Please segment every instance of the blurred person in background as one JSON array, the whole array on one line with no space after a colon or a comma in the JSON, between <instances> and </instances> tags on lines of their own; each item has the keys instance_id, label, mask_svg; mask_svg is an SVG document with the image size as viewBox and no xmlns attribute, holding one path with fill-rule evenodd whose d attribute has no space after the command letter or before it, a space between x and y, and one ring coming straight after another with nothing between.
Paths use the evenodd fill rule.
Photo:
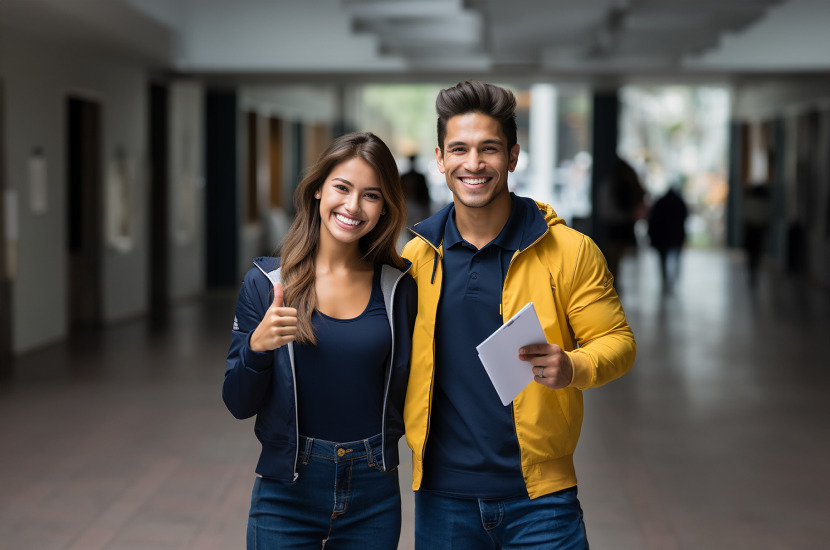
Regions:
<instances>
[{"instance_id":1,"label":"blurred person in background","mask_svg":"<svg viewBox=\"0 0 830 550\"><path fill-rule=\"evenodd\" d=\"M401 526L401 504L398 477L398 442L403 433L403 408L416 303L416 288L405 261L396 252L396 242L406 220L406 207L395 160L386 145L371 133L351 133L334 140L301 182L295 192L296 217L281 247L282 257L257 258L244 279L237 304L223 388L223 399L235 418L256 417L254 431L262 446L252 494L247 533L247 548L352 548L390 550L397 548Z\"/></svg>"},{"instance_id":2,"label":"blurred person in background","mask_svg":"<svg viewBox=\"0 0 830 550\"><path fill-rule=\"evenodd\" d=\"M598 198L598 206L603 229L604 252L609 269L615 278L615 287L620 291L619 273L620 263L627 252L637 245L635 225L638 220L644 217L646 209L645 199L646 193L634 168L622 158L617 157L608 180L600 188Z\"/></svg>"},{"instance_id":3,"label":"blurred person in background","mask_svg":"<svg viewBox=\"0 0 830 550\"><path fill-rule=\"evenodd\" d=\"M430 215L431 200L428 186L426 176L417 169L417 155L409 155L409 170L401 175L401 183L406 200L408 213L407 222L407 226L410 227L416 223L424 219Z\"/></svg>"},{"instance_id":4,"label":"blurred person in background","mask_svg":"<svg viewBox=\"0 0 830 550\"><path fill-rule=\"evenodd\" d=\"M688 216L688 208L679 191L679 185L672 185L652 206L648 215L648 233L651 246L656 250L659 256L659 262L662 286L664 292L671 292L675 286L680 273L681 253L686 240L685 222Z\"/></svg>"},{"instance_id":5,"label":"blurred person in background","mask_svg":"<svg viewBox=\"0 0 830 550\"><path fill-rule=\"evenodd\" d=\"M746 254L749 280L750 286L756 287L759 272L762 261L770 219L770 189L767 183L754 183L745 187L743 199L743 246Z\"/></svg>"}]
</instances>

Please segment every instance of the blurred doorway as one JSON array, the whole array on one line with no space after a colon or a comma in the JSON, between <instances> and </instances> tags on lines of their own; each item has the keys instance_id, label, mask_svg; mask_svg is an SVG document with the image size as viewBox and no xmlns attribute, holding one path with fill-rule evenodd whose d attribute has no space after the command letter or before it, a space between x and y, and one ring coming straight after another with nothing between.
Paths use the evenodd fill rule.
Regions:
<instances>
[{"instance_id":1,"label":"blurred doorway","mask_svg":"<svg viewBox=\"0 0 830 550\"><path fill-rule=\"evenodd\" d=\"M5 147L4 138L6 134L5 127L4 89L2 80L0 80L0 212L2 212L2 223L0 223L0 380L8 378L11 374L11 269L9 257L12 247L10 231L6 226L11 216L6 201L6 186L4 177L5 171Z\"/></svg>"},{"instance_id":2,"label":"blurred doorway","mask_svg":"<svg viewBox=\"0 0 830 550\"><path fill-rule=\"evenodd\" d=\"M67 131L66 139L67 155L67 187L66 191L68 267L68 310L70 331L81 327L100 326L102 317L101 291L102 215L101 163L101 107L98 102L84 98L69 96L66 101Z\"/></svg>"},{"instance_id":3,"label":"blurred doorway","mask_svg":"<svg viewBox=\"0 0 830 550\"><path fill-rule=\"evenodd\" d=\"M158 321L163 320L167 309L169 298L169 190L168 129L168 87L162 84L151 84L149 91L149 138L148 149L150 157L150 206L147 220L149 229L150 249L149 259L150 311L152 319Z\"/></svg>"}]
</instances>

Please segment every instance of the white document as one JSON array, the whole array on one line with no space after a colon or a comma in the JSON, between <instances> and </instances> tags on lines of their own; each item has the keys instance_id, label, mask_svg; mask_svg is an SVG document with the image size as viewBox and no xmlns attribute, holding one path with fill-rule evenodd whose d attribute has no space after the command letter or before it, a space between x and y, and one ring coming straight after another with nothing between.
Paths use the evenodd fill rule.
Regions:
<instances>
[{"instance_id":1,"label":"white document","mask_svg":"<svg viewBox=\"0 0 830 550\"><path fill-rule=\"evenodd\" d=\"M476 348L483 365L504 405L508 405L535 377L530 362L518 360L518 351L523 346L531 344L543 344L547 343L543 330L532 302L530 302L480 344Z\"/></svg>"}]
</instances>

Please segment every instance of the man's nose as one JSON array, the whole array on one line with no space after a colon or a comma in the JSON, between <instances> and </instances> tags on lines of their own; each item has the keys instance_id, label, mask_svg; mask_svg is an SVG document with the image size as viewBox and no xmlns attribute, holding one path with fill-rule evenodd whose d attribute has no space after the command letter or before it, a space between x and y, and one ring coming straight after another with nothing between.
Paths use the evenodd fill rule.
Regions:
<instances>
[{"instance_id":1,"label":"man's nose","mask_svg":"<svg viewBox=\"0 0 830 550\"><path fill-rule=\"evenodd\" d=\"M479 152L475 150L473 150L468 153L465 164L465 168L472 171L478 171L483 165L483 159Z\"/></svg>"}]
</instances>

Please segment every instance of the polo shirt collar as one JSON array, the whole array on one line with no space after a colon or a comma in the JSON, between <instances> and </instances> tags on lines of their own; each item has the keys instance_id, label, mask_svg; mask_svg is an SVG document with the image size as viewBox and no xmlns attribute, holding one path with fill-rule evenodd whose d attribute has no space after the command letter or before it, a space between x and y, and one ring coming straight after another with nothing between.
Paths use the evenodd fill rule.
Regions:
<instances>
[{"instance_id":1,"label":"polo shirt collar","mask_svg":"<svg viewBox=\"0 0 830 550\"><path fill-rule=\"evenodd\" d=\"M512 192L510 193L512 204L511 213L506 223L497 237L485 246L495 245L505 250L514 251L521 248L524 227L521 219L519 199ZM449 213L445 226L444 233L443 246L445 250L464 241L457 227L455 220L455 206L453 205Z\"/></svg>"}]
</instances>

